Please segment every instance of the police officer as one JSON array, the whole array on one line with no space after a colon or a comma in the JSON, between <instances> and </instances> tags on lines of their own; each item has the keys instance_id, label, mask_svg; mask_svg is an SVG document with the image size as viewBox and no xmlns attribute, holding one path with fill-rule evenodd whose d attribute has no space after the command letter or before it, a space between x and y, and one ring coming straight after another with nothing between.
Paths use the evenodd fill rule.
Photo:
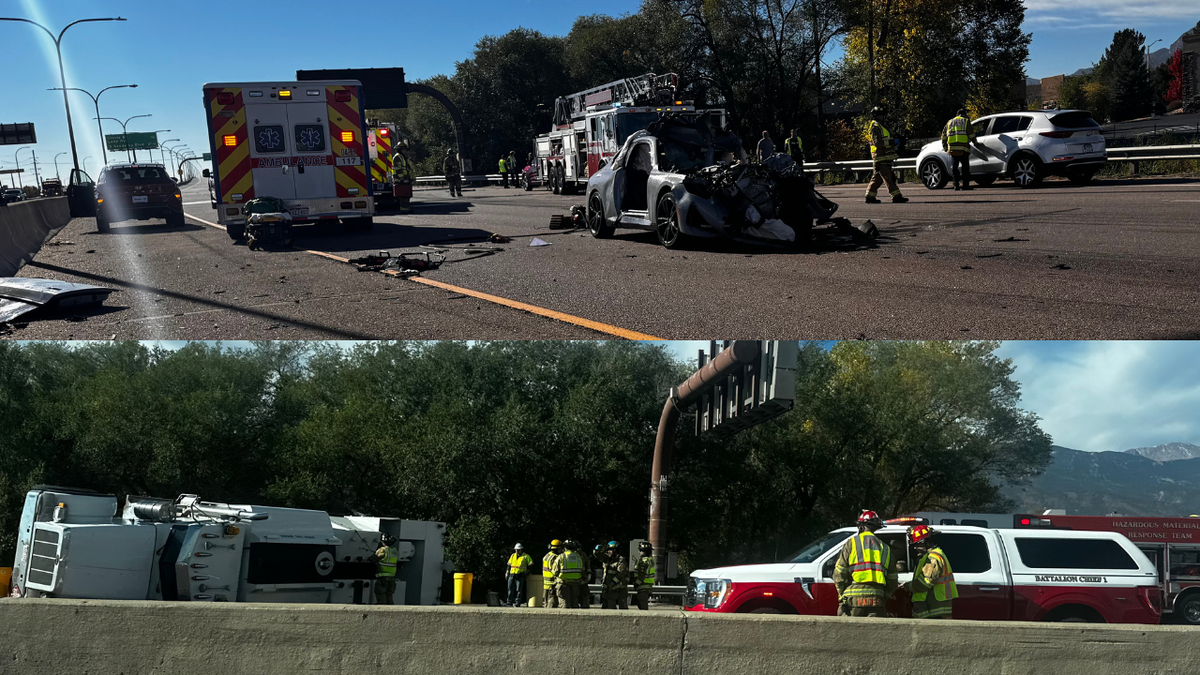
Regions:
<instances>
[{"instance_id":1,"label":"police officer","mask_svg":"<svg viewBox=\"0 0 1200 675\"><path fill-rule=\"evenodd\" d=\"M393 545L396 541L386 534L381 534L380 540L381 544L373 556L368 557L368 561L376 563L377 567L375 590L376 605L394 605L393 597L396 587L396 576L399 564L397 548Z\"/></svg>"},{"instance_id":2,"label":"police officer","mask_svg":"<svg viewBox=\"0 0 1200 675\"><path fill-rule=\"evenodd\" d=\"M516 607L525 605L527 576L529 567L533 564L532 558L524 552L522 544L516 543L514 547L514 551L509 557L507 563L507 593L506 604Z\"/></svg>"},{"instance_id":3,"label":"police officer","mask_svg":"<svg viewBox=\"0 0 1200 675\"><path fill-rule=\"evenodd\" d=\"M633 572L633 582L636 592L636 602L639 610L648 610L648 604L651 591L656 582L656 568L652 553L652 546L649 541L644 541L639 544L640 557L635 564Z\"/></svg>"},{"instance_id":4,"label":"police officer","mask_svg":"<svg viewBox=\"0 0 1200 675\"><path fill-rule=\"evenodd\" d=\"M555 608L558 606L553 568L554 560L562 553L561 541L556 539L551 541L549 550L544 557L542 565L543 585L543 606L547 608Z\"/></svg>"},{"instance_id":5,"label":"police officer","mask_svg":"<svg viewBox=\"0 0 1200 675\"><path fill-rule=\"evenodd\" d=\"M798 165L802 165L805 161L802 140L799 136L798 129L791 129L791 135L784 141L784 150Z\"/></svg>"},{"instance_id":6,"label":"police officer","mask_svg":"<svg viewBox=\"0 0 1200 675\"><path fill-rule=\"evenodd\" d=\"M954 191L960 190L960 173L961 177L962 190L971 190L969 161L970 157L970 145L976 140L971 124L966 118L966 109L959 109L955 117L948 121L941 135L943 149L951 156Z\"/></svg>"},{"instance_id":7,"label":"police officer","mask_svg":"<svg viewBox=\"0 0 1200 675\"><path fill-rule=\"evenodd\" d=\"M871 120L867 127L866 134L869 139L874 172L866 194L866 203L873 204L881 203L876 197L879 187L886 183L893 203L904 203L910 201L901 194L896 182L892 167L893 161L898 158L897 146L898 142L880 122L886 112L882 107L874 107L871 112Z\"/></svg>"},{"instance_id":8,"label":"police officer","mask_svg":"<svg viewBox=\"0 0 1200 675\"><path fill-rule=\"evenodd\" d=\"M575 541L567 540L564 544L564 552L555 558L552 564L552 569L554 573L555 585L559 608L578 608L578 597L579 589L583 579L583 562L581 557L575 550Z\"/></svg>"},{"instance_id":9,"label":"police officer","mask_svg":"<svg viewBox=\"0 0 1200 675\"><path fill-rule=\"evenodd\" d=\"M459 162L452 149L448 148L446 154L443 164L443 169L449 188L451 196L462 197L461 178L461 170Z\"/></svg>"},{"instance_id":10,"label":"police officer","mask_svg":"<svg viewBox=\"0 0 1200 675\"><path fill-rule=\"evenodd\" d=\"M609 541L603 555L602 560L603 568L602 591L602 608L607 609L616 609L623 605L627 606L628 589L627 582L627 564L625 558L619 554L617 541ZM622 595L626 596L623 604L621 599Z\"/></svg>"},{"instance_id":11,"label":"police officer","mask_svg":"<svg viewBox=\"0 0 1200 675\"><path fill-rule=\"evenodd\" d=\"M410 213L411 189L413 182L413 171L412 164L407 155L407 144L399 143L397 147L397 152L392 156L393 190L397 200L397 208L400 213Z\"/></svg>"},{"instance_id":12,"label":"police officer","mask_svg":"<svg viewBox=\"0 0 1200 675\"><path fill-rule=\"evenodd\" d=\"M834 580L839 600L838 615L860 617L887 617L886 602L894 593L897 586L896 559L888 545L873 534L882 526L882 521L874 511L863 510L858 519L858 533L845 541L835 566Z\"/></svg>"},{"instance_id":13,"label":"police officer","mask_svg":"<svg viewBox=\"0 0 1200 675\"><path fill-rule=\"evenodd\" d=\"M942 549L936 545L937 532L926 525L917 525L909 528L907 537L914 550L921 554L915 567L913 579L908 585L912 595L912 618L925 619L936 619L951 618L953 601L958 595L953 573L948 558Z\"/></svg>"}]
</instances>

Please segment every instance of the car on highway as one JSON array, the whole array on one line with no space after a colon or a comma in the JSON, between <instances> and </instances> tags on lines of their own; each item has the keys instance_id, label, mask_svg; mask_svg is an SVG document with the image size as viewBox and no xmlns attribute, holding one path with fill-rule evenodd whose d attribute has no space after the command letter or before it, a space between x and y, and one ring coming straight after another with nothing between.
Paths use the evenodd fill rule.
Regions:
<instances>
[{"instance_id":1,"label":"car on highway","mask_svg":"<svg viewBox=\"0 0 1200 675\"><path fill-rule=\"evenodd\" d=\"M1021 188L1034 188L1048 175L1066 176L1073 183L1085 185L1106 162L1105 141L1101 128L1087 110L1048 110L1007 112L985 116L971 122L977 137L970 150L971 181L986 187L1001 178L1008 178ZM951 161L939 140L925 145L917 156L916 165L922 183L930 190L942 189L951 177Z\"/></svg>"},{"instance_id":2,"label":"car on highway","mask_svg":"<svg viewBox=\"0 0 1200 675\"><path fill-rule=\"evenodd\" d=\"M23 201L25 198L24 192L20 189L16 188L8 188L3 190L2 196L4 202L9 203Z\"/></svg>"},{"instance_id":3,"label":"car on highway","mask_svg":"<svg viewBox=\"0 0 1200 675\"><path fill-rule=\"evenodd\" d=\"M167 224L173 226L182 226L185 220L180 189L172 180L167 169L161 164L131 163L119 163L106 166L99 175L95 188L95 200L94 213L98 232L108 232L112 223L131 220L165 219Z\"/></svg>"},{"instance_id":4,"label":"car on highway","mask_svg":"<svg viewBox=\"0 0 1200 675\"><path fill-rule=\"evenodd\" d=\"M1115 532L1044 530L995 529L961 526L935 526L939 544L949 559L960 595L953 605L953 618L984 620L1069 621L1156 624L1161 622L1162 594L1155 565L1127 537ZM698 570L691 573L685 607L691 611L835 615L839 602L832 574L843 543L857 531L849 527L832 531L794 555L788 562ZM907 542L905 525L887 524L876 533L896 554L901 583L912 580L911 568L919 557ZM889 605L889 612L899 617L911 614L908 593L900 590Z\"/></svg>"},{"instance_id":5,"label":"car on highway","mask_svg":"<svg viewBox=\"0 0 1200 675\"><path fill-rule=\"evenodd\" d=\"M792 159L779 154L777 165L747 163L745 153L738 137L703 117L699 119L666 118L630 135L612 160L588 178L586 212L589 232L596 238L610 238L618 227L653 230L663 246L671 250L686 245L688 240L720 237L753 244L782 245L807 240L813 219L805 195L812 195L811 182L794 168Z\"/></svg>"}]
</instances>

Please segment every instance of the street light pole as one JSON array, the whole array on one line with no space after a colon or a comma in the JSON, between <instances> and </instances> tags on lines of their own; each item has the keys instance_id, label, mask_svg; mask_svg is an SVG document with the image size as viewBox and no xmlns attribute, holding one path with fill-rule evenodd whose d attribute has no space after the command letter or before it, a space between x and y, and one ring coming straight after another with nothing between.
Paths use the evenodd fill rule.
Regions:
<instances>
[{"instance_id":1,"label":"street light pole","mask_svg":"<svg viewBox=\"0 0 1200 675\"><path fill-rule=\"evenodd\" d=\"M84 89L78 88L68 88L64 91L79 91L85 93L94 101L98 130L99 131L104 163L107 164L107 157L104 137L100 120L101 118L98 103L98 99L105 91L118 88L136 88L138 84L129 84L127 85L119 85L107 87L101 90L98 94L94 95ZM51 88L47 90L58 90L62 88Z\"/></svg>"},{"instance_id":2,"label":"street light pole","mask_svg":"<svg viewBox=\"0 0 1200 675\"><path fill-rule=\"evenodd\" d=\"M159 143L160 154L160 158L165 166L169 166L167 162L166 148L164 147L169 143L178 142L181 140L177 138L173 139L168 139L163 141Z\"/></svg>"},{"instance_id":3,"label":"street light pole","mask_svg":"<svg viewBox=\"0 0 1200 675\"><path fill-rule=\"evenodd\" d=\"M61 51L61 41L66 31L76 24L88 22L115 21L127 21L122 17L108 18L99 18L78 20L69 24L55 37L54 33L46 27L29 19L19 18L0 17L0 21L11 21L28 23L38 27L48 34L55 43L60 72L60 79L65 107L74 169L79 170L79 162L75 140L68 96L66 91L65 72Z\"/></svg>"},{"instance_id":4,"label":"street light pole","mask_svg":"<svg viewBox=\"0 0 1200 675\"><path fill-rule=\"evenodd\" d=\"M18 180L21 187L23 187L23 176L21 176L19 157L19 151L26 149L31 149L31 146L22 146L15 151L14 158L14 162L16 163L17 173L16 175Z\"/></svg>"},{"instance_id":5,"label":"street light pole","mask_svg":"<svg viewBox=\"0 0 1200 675\"><path fill-rule=\"evenodd\" d=\"M161 157L161 142L157 142L157 134L162 133L168 133L172 131L169 129L163 129L161 130L156 130L150 133L156 134L156 143L158 143L158 148L160 151L160 159ZM149 149L148 152L150 156L150 161L153 161L153 149Z\"/></svg>"},{"instance_id":6,"label":"street light pole","mask_svg":"<svg viewBox=\"0 0 1200 675\"><path fill-rule=\"evenodd\" d=\"M90 156L86 156L83 160L83 170L85 174L87 173L86 160L93 158Z\"/></svg>"},{"instance_id":7,"label":"street light pole","mask_svg":"<svg viewBox=\"0 0 1200 675\"><path fill-rule=\"evenodd\" d=\"M173 161L176 156L174 147L166 148L169 156ZM171 173L173 176L175 171L174 164L172 161L171 169ZM183 143L179 143L177 147L183 147ZM173 140L177 141L180 139L175 139Z\"/></svg>"},{"instance_id":8,"label":"street light pole","mask_svg":"<svg viewBox=\"0 0 1200 675\"><path fill-rule=\"evenodd\" d=\"M127 134L127 123L133 119L152 116L152 114L145 114L143 115L136 115L126 119L125 121L115 118L101 118L107 120L116 121L122 126L125 143L127 147L127 159L132 162L136 162L136 151L134 151L131 158L129 154L130 150L130 146Z\"/></svg>"},{"instance_id":9,"label":"street light pole","mask_svg":"<svg viewBox=\"0 0 1200 675\"><path fill-rule=\"evenodd\" d=\"M58 163L58 157L64 154L70 154L64 151L59 153L54 156L54 162L56 173L56 178L61 182L61 175L60 177L57 161Z\"/></svg>"}]
</instances>

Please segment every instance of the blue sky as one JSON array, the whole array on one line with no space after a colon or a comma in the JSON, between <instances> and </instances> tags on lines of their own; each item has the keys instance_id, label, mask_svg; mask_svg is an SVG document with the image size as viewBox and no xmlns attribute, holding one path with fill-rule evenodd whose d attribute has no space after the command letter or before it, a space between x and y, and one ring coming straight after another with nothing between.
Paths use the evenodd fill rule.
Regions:
<instances>
[{"instance_id":1,"label":"blue sky","mask_svg":"<svg viewBox=\"0 0 1200 675\"><path fill-rule=\"evenodd\" d=\"M1085 451L1118 451L1173 442L1200 443L1200 341L1003 341L997 355L1013 361L1022 396L1020 407L1040 415L1043 430L1050 434L1055 444ZM669 351L680 360L694 365L698 349L708 349L709 341L673 341L665 343ZM173 350L184 345L184 341L161 341L154 343ZM250 347L250 342L221 342L232 349ZM341 342L346 348L358 343L352 341Z\"/></svg>"},{"instance_id":2,"label":"blue sky","mask_svg":"<svg viewBox=\"0 0 1200 675\"><path fill-rule=\"evenodd\" d=\"M545 0L367 3L341 3L310 0L206 0L199 2L128 0L0 0L0 17L32 18L57 30L78 18L122 16L127 22L84 24L70 28L62 43L69 85L95 92L110 85L136 83L140 88L112 90L101 97L102 116L122 118L149 113L153 117L131 121L130 131L174 130L159 139L179 138L198 154L208 149L200 91L204 82L290 79L297 69L403 66L411 80L453 71L455 62L468 58L478 38L522 26L551 34L566 34L577 14L595 11L616 14L636 11L639 0L611 0L601 5ZM1026 0L1029 12L1026 28L1034 34L1028 73L1035 78L1072 71L1098 60L1116 28L1132 26L1168 45L1200 18L1196 0ZM0 105L0 122L36 122L40 139L34 150L52 176L54 155L69 150L61 94L45 90L59 84L51 41L34 26L0 21L0 64L4 65L5 85ZM94 174L99 169L101 153L91 100L79 93L72 94L72 108L81 160L92 155L88 165ZM14 168L14 147L0 147L0 168ZM28 169L30 151L22 151L20 161ZM107 122L106 133L119 131L116 123Z\"/></svg>"}]
</instances>

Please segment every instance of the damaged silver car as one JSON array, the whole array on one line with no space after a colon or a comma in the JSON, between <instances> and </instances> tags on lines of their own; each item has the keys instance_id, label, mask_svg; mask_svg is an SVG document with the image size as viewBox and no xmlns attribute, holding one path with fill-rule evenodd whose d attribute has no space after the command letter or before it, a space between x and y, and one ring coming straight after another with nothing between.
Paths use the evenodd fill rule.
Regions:
<instances>
[{"instance_id":1,"label":"damaged silver car","mask_svg":"<svg viewBox=\"0 0 1200 675\"><path fill-rule=\"evenodd\" d=\"M739 137L714 124L716 118L707 116L696 119L666 117L629 137L613 160L590 178L587 188L586 216L589 231L596 238L609 238L618 227L654 230L664 248L675 249L694 239L721 237L747 243L781 246L801 245L809 240L813 223L830 222L838 206L816 194L812 183L787 155L776 155L761 164L749 164Z\"/></svg>"}]
</instances>

